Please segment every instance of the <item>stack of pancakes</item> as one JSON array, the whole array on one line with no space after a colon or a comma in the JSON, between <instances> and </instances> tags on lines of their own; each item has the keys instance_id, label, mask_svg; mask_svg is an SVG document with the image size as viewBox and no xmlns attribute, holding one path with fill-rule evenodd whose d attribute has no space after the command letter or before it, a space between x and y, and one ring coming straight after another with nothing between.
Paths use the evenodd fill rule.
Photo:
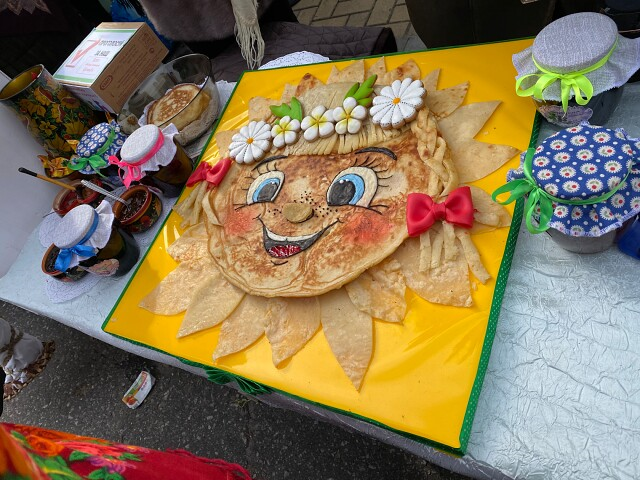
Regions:
<instances>
[{"instance_id":1,"label":"stack of pancakes","mask_svg":"<svg viewBox=\"0 0 640 480\"><path fill-rule=\"evenodd\" d=\"M200 89L196 84L190 83L176 85L163 96L151 104L148 110L147 117L147 123L162 126L169 122L173 123L179 131L182 131L185 127L199 118L206 109L210 101L210 97L208 93Z\"/></svg>"}]
</instances>

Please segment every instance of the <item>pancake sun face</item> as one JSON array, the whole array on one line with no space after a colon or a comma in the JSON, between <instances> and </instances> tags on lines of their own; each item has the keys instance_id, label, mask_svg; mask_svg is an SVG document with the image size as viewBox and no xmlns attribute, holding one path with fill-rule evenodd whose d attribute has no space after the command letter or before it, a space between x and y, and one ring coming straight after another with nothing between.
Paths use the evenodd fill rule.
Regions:
<instances>
[{"instance_id":1,"label":"pancake sun face","mask_svg":"<svg viewBox=\"0 0 640 480\"><path fill-rule=\"evenodd\" d=\"M223 274L233 283L249 293L264 296L314 296L339 287L390 255L407 236L405 222L406 195L420 190L428 177L428 170L416 155L416 139L410 133L399 139L377 147L361 149L346 155L312 156L279 156L268 158L252 168L234 169L235 175L228 179L233 182L227 194L214 201L223 227L213 227L210 249Z\"/></svg>"}]
</instances>

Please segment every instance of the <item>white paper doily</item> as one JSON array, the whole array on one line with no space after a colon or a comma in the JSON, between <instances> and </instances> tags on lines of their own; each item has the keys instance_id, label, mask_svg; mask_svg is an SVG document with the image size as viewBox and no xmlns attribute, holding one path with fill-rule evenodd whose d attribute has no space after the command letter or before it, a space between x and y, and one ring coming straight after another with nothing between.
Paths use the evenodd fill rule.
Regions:
<instances>
[{"instance_id":1,"label":"white paper doily","mask_svg":"<svg viewBox=\"0 0 640 480\"><path fill-rule=\"evenodd\" d=\"M271 69L292 66L331 61L329 58L318 54L306 51L301 51L288 54L270 61L259 67L259 70Z\"/></svg>"},{"instance_id":2,"label":"white paper doily","mask_svg":"<svg viewBox=\"0 0 640 480\"><path fill-rule=\"evenodd\" d=\"M93 288L101 281L112 281L112 277L103 277L89 273L85 277L75 282L62 282L47 275L42 275L45 282L45 291L49 300L53 303L62 303L73 299L87 292ZM140 260L144 256L143 253L149 246L155 237L160 227L170 212L173 205L176 199L167 199L156 189L151 189L158 194L162 202L162 212L157 222L151 229L146 232L133 235L141 251ZM39 232L39 236L40 242L45 249L49 247L52 243L52 233L58 223L61 219L57 214L53 213L44 217L40 225ZM121 186L112 192L116 195L121 195L125 188ZM112 204L113 200L106 198ZM44 249L41 254L44 255ZM137 264L133 268L137 268Z\"/></svg>"}]
</instances>

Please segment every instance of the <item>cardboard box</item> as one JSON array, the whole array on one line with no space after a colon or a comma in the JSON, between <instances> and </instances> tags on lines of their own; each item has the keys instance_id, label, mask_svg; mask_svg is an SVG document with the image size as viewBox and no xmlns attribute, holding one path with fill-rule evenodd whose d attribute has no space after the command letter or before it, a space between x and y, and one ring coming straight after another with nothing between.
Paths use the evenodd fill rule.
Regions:
<instances>
[{"instance_id":1,"label":"cardboard box","mask_svg":"<svg viewBox=\"0 0 640 480\"><path fill-rule=\"evenodd\" d=\"M168 51L149 26L145 23L102 23L95 28L65 61L53 76L72 93L95 109L118 113L129 97L148 75L158 67Z\"/></svg>"}]
</instances>

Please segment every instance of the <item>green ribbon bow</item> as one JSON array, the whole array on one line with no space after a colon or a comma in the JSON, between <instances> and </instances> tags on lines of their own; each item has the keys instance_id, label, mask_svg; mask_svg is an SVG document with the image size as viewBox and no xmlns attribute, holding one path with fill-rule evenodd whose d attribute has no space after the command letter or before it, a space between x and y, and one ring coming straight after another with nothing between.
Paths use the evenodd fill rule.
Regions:
<instances>
[{"instance_id":1,"label":"green ribbon bow","mask_svg":"<svg viewBox=\"0 0 640 480\"><path fill-rule=\"evenodd\" d=\"M116 138L116 132L114 127L110 127L110 131L105 142L97 151L97 152L89 157L76 157L73 163L70 161L67 162L67 167L74 171L82 170L89 166L99 175L104 177L99 170L109 165L109 164L102 156L112 145Z\"/></svg>"},{"instance_id":2,"label":"green ribbon bow","mask_svg":"<svg viewBox=\"0 0 640 480\"><path fill-rule=\"evenodd\" d=\"M526 153L523 168L525 178L511 181L495 190L492 195L492 199L498 203L505 205L524 197L528 197L525 205L524 212L527 229L533 234L542 233L550 228L549 223L554 212L553 203L577 206L591 205L604 202L616 193L626 181L630 172L627 173L620 183L607 193L599 196L581 200L570 200L558 198L551 195L538 185L533 176L532 165L535 149L529 148ZM510 193L510 197L503 201L496 200L498 196L505 193ZM539 215L538 228L532 222L534 215ZM535 211L538 206L540 210L539 214Z\"/></svg>"},{"instance_id":3,"label":"green ribbon bow","mask_svg":"<svg viewBox=\"0 0 640 480\"><path fill-rule=\"evenodd\" d=\"M559 79L561 88L561 99L564 113L567 112L571 90L572 90L577 104L582 105L586 105L591 99L593 95L593 85L585 74L596 70L606 64L615 49L617 45L617 39L616 42L610 50L603 58L593 65L584 69L575 72L567 73L559 73L544 69L532 58L535 65L541 73L528 74L521 77L516 80L516 92L519 97L532 96L540 100L544 100L543 91ZM524 80L531 77L539 77L534 85L527 89L523 90L519 88Z\"/></svg>"},{"instance_id":4,"label":"green ribbon bow","mask_svg":"<svg viewBox=\"0 0 640 480\"><path fill-rule=\"evenodd\" d=\"M237 384L239 389L245 393L255 396L262 394L271 393L272 389L261 384L221 370L214 367L205 366L204 369L210 381L217 384L222 385L235 381Z\"/></svg>"}]
</instances>

